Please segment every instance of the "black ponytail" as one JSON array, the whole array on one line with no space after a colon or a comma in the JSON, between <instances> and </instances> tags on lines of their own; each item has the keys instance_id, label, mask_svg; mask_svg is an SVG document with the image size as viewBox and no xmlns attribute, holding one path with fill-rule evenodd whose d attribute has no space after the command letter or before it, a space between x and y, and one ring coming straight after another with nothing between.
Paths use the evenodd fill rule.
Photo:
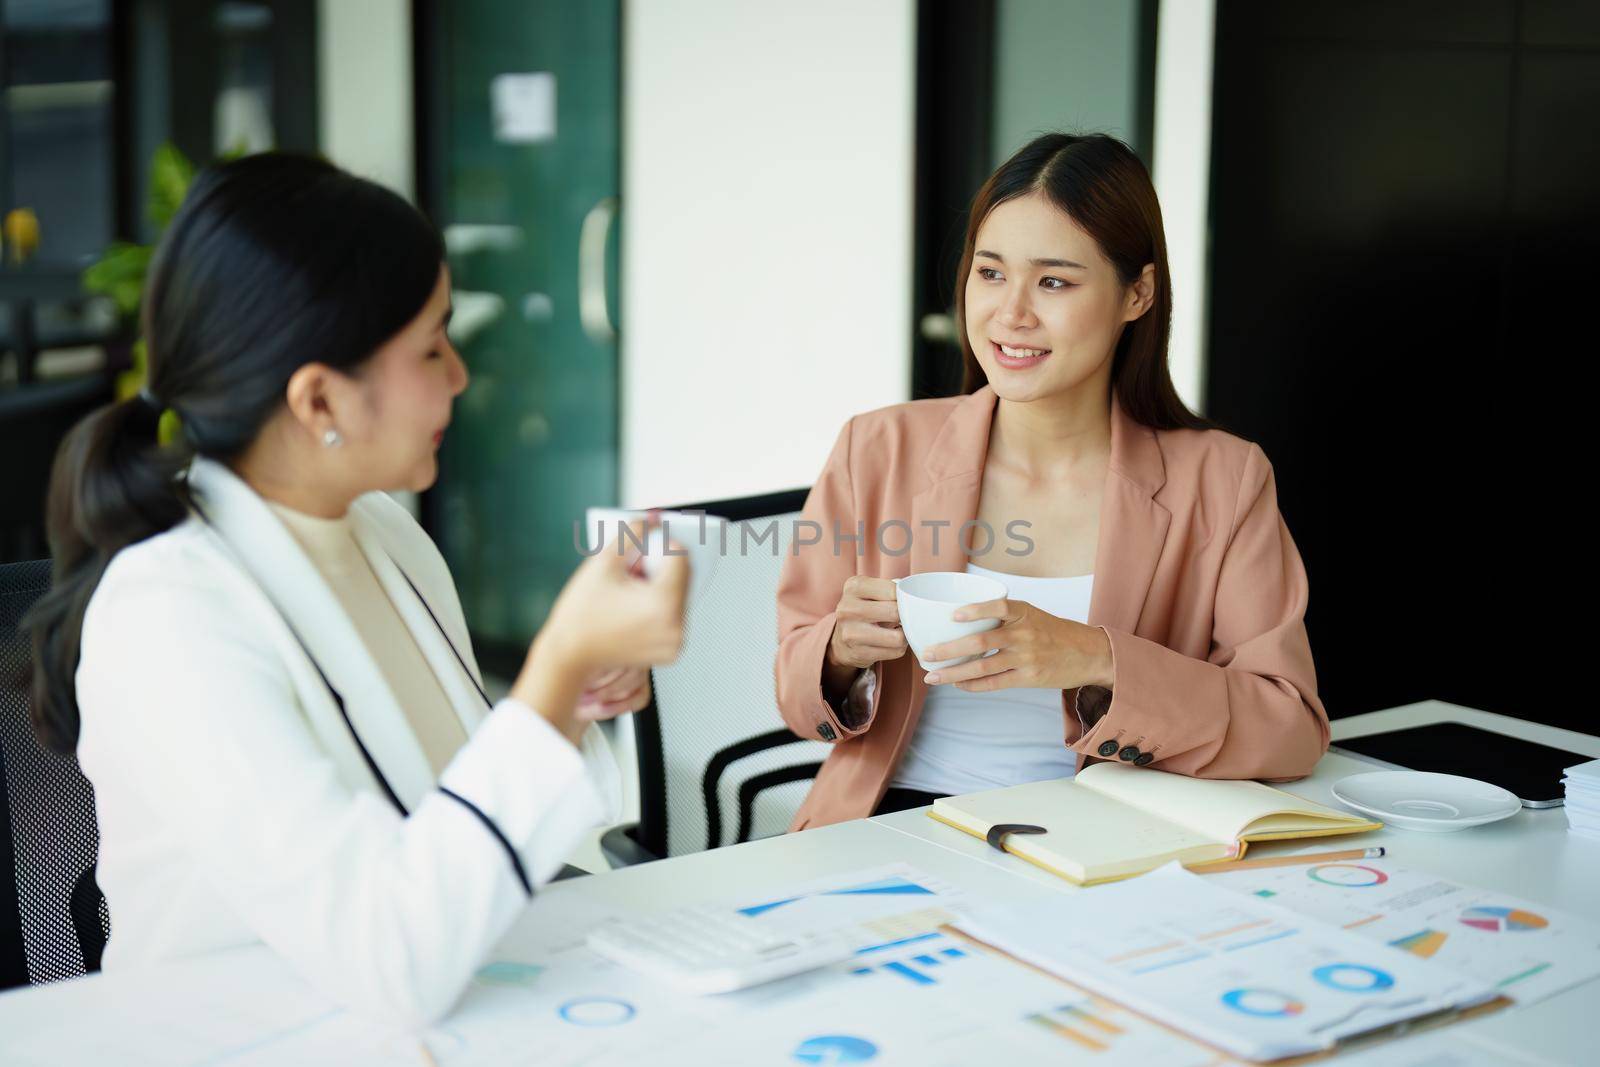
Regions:
<instances>
[{"instance_id":1,"label":"black ponytail","mask_svg":"<svg viewBox=\"0 0 1600 1067\"><path fill-rule=\"evenodd\" d=\"M190 508L181 474L194 454L226 462L241 456L285 399L288 380L310 362L352 371L418 314L438 282L443 245L432 226L399 195L314 158L267 152L208 168L199 174L154 255L143 299L143 329L149 354L150 384L146 394L101 409L82 420L65 438L53 463L46 522L53 560L52 586L25 619L34 641L33 725L44 744L65 754L75 750L80 730L75 685L84 613L110 560L123 549L183 522ZM162 407L177 412L185 440L167 448L157 442Z\"/></svg>"},{"instance_id":2,"label":"black ponytail","mask_svg":"<svg viewBox=\"0 0 1600 1067\"><path fill-rule=\"evenodd\" d=\"M63 440L53 464L47 507L47 524L53 561L52 584L22 623L33 630L34 676L31 712L36 733L49 748L69 754L75 749L78 733L75 679L84 610L109 561L122 548L169 529L185 518L187 508L178 474L183 460L175 450L161 450L156 439L160 413L147 401L137 397L103 408L80 421Z\"/></svg>"}]
</instances>

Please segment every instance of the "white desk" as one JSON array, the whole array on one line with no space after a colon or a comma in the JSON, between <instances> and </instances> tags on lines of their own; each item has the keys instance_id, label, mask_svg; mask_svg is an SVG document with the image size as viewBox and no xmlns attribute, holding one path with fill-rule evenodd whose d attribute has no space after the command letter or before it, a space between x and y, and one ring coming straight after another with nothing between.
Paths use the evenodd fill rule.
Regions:
<instances>
[{"instance_id":1,"label":"white desk","mask_svg":"<svg viewBox=\"0 0 1600 1067\"><path fill-rule=\"evenodd\" d=\"M296 977L282 960L257 947L136 974L101 975L0 995L0 1064L4 1067L59 1067L66 1064L253 1066L282 1061L272 1055L273 1035L324 1022L333 1008ZM1056 898L1058 886L1025 880L866 820L858 821L547 885L494 955L496 959L537 960L582 941L589 928L605 916L622 911L640 914L724 898L747 898L796 883L902 860L981 898L1027 906ZM315 1062L348 1067L397 1063L405 1067L427 1067L412 1041L398 1039L376 1046L367 1033L355 1033L349 1055ZM131 1049L180 1049L176 1057L140 1059ZM154 993L162 1014L140 1010ZM449 1067L449 1057L440 1052L439 1067ZM538 1030L529 1035L529 1047L536 1047Z\"/></svg>"},{"instance_id":2,"label":"white desk","mask_svg":"<svg viewBox=\"0 0 1600 1067\"><path fill-rule=\"evenodd\" d=\"M768 889L895 861L908 862L985 900L1023 907L1076 891L1070 884L935 821L919 810L834 826L550 885L507 938L500 958L535 958L578 941L599 917L619 911L643 913L722 898L754 896ZM0 995L0 1061L10 1067L24 1063L131 1062L126 1050L167 1040L198 1050L211 1040L211 1051L176 1062L226 1063L240 1033L271 1030L270 1010L244 1003L237 988L272 988L303 1012L318 1010L316 996L265 950L253 949L204 958L161 972L91 978ZM1431 835L1385 830L1361 839L1387 845L1395 862L1470 884L1494 888L1600 921L1600 845L1568 836L1561 810L1523 812L1504 822L1455 834ZM1530 1006L1450 1026L1479 1049L1533 1053L1557 1064L1593 1063L1592 1019L1600 1010L1600 983L1592 983ZM1406 725L1450 716L1600 756L1600 740L1431 702L1336 723L1335 738L1386 723ZM185 1034L128 1006L150 996L182 998L205 1018L204 1028ZM1334 753L1320 764L1315 775L1288 788L1312 799L1328 801L1331 782L1368 765ZM49 1026L56 1055L38 1061L13 1054L11 1042ZM225 1014L243 1017L225 1041L210 1035L227 1030ZM82 1020L81 1034L53 1022L69 1016ZM1361 1061L1361 1053L1339 1061Z\"/></svg>"},{"instance_id":3,"label":"white desk","mask_svg":"<svg viewBox=\"0 0 1600 1067\"><path fill-rule=\"evenodd\" d=\"M1563 809L1524 810L1501 822L1445 835L1386 829L1360 836L1360 845L1385 845L1391 862L1470 885L1494 889L1600 922L1600 844L1569 835ZM1600 983L1589 983L1532 1005L1457 1024L1498 1042L1571 1064L1600 1062L1596 1025L1600 1010ZM1334 740L1452 719L1600 759L1600 738L1435 701L1430 701L1334 721ZM871 821L1029 881L1082 891L1029 863L991 848L985 842L927 817L923 808L878 817ZM1279 787L1308 799L1336 806L1330 787L1343 776L1373 769L1371 761L1331 751L1307 779ZM1325 851L1338 845L1291 843L1251 848L1252 857L1303 851Z\"/></svg>"}]
</instances>

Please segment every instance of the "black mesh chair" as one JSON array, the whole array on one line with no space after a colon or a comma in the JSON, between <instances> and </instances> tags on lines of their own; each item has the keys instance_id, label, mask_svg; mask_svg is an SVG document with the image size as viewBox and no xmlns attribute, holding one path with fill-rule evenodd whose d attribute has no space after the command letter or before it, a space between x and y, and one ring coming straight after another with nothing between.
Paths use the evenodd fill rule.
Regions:
<instances>
[{"instance_id":1,"label":"black mesh chair","mask_svg":"<svg viewBox=\"0 0 1600 1067\"><path fill-rule=\"evenodd\" d=\"M106 374L0 388L0 456L8 457L0 467L0 564L33 559L48 552L44 531L45 499L52 460L63 437L78 420L114 399L112 381Z\"/></svg>"},{"instance_id":2,"label":"black mesh chair","mask_svg":"<svg viewBox=\"0 0 1600 1067\"><path fill-rule=\"evenodd\" d=\"M73 759L50 752L39 743L29 724L29 691L32 660L29 639L17 630L20 619L49 585L49 560L0 565L0 778L0 911L0 989L73 977L97 970L109 931L109 916L94 877L98 838L93 789Z\"/></svg>"},{"instance_id":3,"label":"black mesh chair","mask_svg":"<svg viewBox=\"0 0 1600 1067\"><path fill-rule=\"evenodd\" d=\"M777 707L773 670L776 647L776 593L779 576L807 490L800 490L692 505L673 510L702 510L730 521L727 553L720 558L707 586L687 609L685 649L674 664L651 672L655 699L644 711L618 720L619 729L632 728L639 765L640 821L608 831L601 840L602 853L614 868L784 833L831 746L797 737L785 727Z\"/></svg>"}]
</instances>

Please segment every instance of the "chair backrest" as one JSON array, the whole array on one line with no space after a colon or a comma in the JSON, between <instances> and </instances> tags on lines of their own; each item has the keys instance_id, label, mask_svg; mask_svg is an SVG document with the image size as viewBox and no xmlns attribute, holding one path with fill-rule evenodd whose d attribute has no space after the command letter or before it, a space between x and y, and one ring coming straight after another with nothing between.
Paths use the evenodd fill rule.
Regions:
<instances>
[{"instance_id":1,"label":"chair backrest","mask_svg":"<svg viewBox=\"0 0 1600 1067\"><path fill-rule=\"evenodd\" d=\"M785 727L777 707L773 668L776 645L776 594L779 576L806 493L803 489L769 495L685 506L730 520L726 553L721 556L707 586L687 608L685 648L676 663L653 672L654 705L632 718L640 770L640 820L636 836L639 844L657 856L679 855L785 832L831 746L798 738Z\"/></svg>"},{"instance_id":2,"label":"chair backrest","mask_svg":"<svg viewBox=\"0 0 1600 1067\"><path fill-rule=\"evenodd\" d=\"M104 901L92 877L99 847L93 788L73 760L46 750L34 735L29 720L32 655L28 636L17 629L21 618L50 584L50 560L0 565L0 768L5 786L0 792L0 988L74 977L97 969L110 927Z\"/></svg>"},{"instance_id":3,"label":"chair backrest","mask_svg":"<svg viewBox=\"0 0 1600 1067\"><path fill-rule=\"evenodd\" d=\"M114 399L111 376L101 375L25 384L0 389L0 455L7 459L0 467L0 564L31 560L48 551L43 527L48 481L53 459L64 436L79 419Z\"/></svg>"}]
</instances>

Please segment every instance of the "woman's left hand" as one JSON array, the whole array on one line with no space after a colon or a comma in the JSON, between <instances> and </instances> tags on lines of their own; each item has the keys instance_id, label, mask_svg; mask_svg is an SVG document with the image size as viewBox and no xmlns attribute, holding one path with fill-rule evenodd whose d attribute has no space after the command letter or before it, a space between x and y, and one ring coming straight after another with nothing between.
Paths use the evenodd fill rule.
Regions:
<instances>
[{"instance_id":1,"label":"woman's left hand","mask_svg":"<svg viewBox=\"0 0 1600 1067\"><path fill-rule=\"evenodd\" d=\"M649 669L645 667L603 669L589 681L580 697L577 709L578 716L585 721L599 721L611 719L623 714L639 711L649 705L652 695Z\"/></svg>"},{"instance_id":2,"label":"woman's left hand","mask_svg":"<svg viewBox=\"0 0 1600 1067\"><path fill-rule=\"evenodd\" d=\"M1105 630L1054 616L1026 603L1007 598L959 608L952 617L958 622L994 618L1002 620L1000 627L924 649L928 661L940 661L978 654L977 660L929 673L925 678L927 685L950 684L970 693L1017 687L1066 689L1086 685L1112 686L1114 676L1111 646ZM992 655L982 655L992 649L998 650Z\"/></svg>"}]
</instances>

